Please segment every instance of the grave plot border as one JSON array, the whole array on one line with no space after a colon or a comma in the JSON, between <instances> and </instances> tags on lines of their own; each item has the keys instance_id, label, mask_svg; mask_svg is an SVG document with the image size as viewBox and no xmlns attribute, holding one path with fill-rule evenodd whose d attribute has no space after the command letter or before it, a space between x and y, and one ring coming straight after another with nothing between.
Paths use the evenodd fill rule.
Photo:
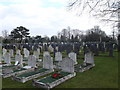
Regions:
<instances>
[{"instance_id":1,"label":"grave plot border","mask_svg":"<svg viewBox=\"0 0 120 90\"><path fill-rule=\"evenodd\" d=\"M18 74L26 73L27 72L34 71L34 68L29 68L31 69L26 69L16 72L15 72L4 74L1 75L3 76L1 77L6 78L17 75Z\"/></svg>"},{"instance_id":2,"label":"grave plot border","mask_svg":"<svg viewBox=\"0 0 120 90\"><path fill-rule=\"evenodd\" d=\"M55 70L50 70L48 69L47 71L38 73L38 74L27 76L29 77L19 77L16 75L12 77L12 80L16 80L16 81L24 83L35 78L39 78L38 77L46 75L54 71ZM40 70L41 70L41 69L40 68Z\"/></svg>"},{"instance_id":3,"label":"grave plot border","mask_svg":"<svg viewBox=\"0 0 120 90\"><path fill-rule=\"evenodd\" d=\"M46 77L51 77L49 76L45 77L41 79L35 80L34 79L32 83L34 84L32 85L40 88L45 88L49 89L54 87L62 83L71 78L76 76L76 75L75 71L74 73L71 73L66 76L63 77L51 83L43 83L38 81L48 78Z\"/></svg>"},{"instance_id":4,"label":"grave plot border","mask_svg":"<svg viewBox=\"0 0 120 90\"><path fill-rule=\"evenodd\" d=\"M14 65L9 65L3 66L1 67L2 71L3 71L9 68L10 69L15 69L19 68L19 65L16 65L12 64Z\"/></svg>"},{"instance_id":5,"label":"grave plot border","mask_svg":"<svg viewBox=\"0 0 120 90\"><path fill-rule=\"evenodd\" d=\"M84 65L82 64L80 64L75 67L79 68L79 70L77 70L75 69L76 72L84 72L96 66L94 65L96 64L93 64L83 67L80 68L81 65Z\"/></svg>"}]
</instances>

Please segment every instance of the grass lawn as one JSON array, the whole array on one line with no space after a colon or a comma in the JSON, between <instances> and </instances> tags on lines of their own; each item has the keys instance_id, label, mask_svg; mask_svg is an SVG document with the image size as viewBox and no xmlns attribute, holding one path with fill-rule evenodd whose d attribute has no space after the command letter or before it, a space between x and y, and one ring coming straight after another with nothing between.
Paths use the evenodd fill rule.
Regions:
<instances>
[{"instance_id":1,"label":"grass lawn","mask_svg":"<svg viewBox=\"0 0 120 90\"><path fill-rule=\"evenodd\" d=\"M108 53L101 54L100 52L100 56L95 56L95 67L93 68L88 71L84 72L77 72L77 74L74 78L70 79L63 83L55 87L56 88L118 88L118 52L115 51L114 53L114 57L108 57ZM32 82L32 80L29 81L25 83L24 84L16 81L11 80L11 78L5 78L7 79L3 79L2 86L4 88L35 88L37 87L33 87ZM78 57L78 63L82 63L84 61L82 60L83 56L81 55L79 56Z\"/></svg>"}]
</instances>

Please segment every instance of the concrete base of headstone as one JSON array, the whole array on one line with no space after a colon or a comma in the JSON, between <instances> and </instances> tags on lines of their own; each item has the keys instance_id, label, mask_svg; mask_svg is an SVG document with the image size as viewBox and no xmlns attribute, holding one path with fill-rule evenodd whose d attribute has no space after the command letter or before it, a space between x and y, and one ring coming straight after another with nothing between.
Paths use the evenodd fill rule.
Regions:
<instances>
[{"instance_id":1,"label":"concrete base of headstone","mask_svg":"<svg viewBox=\"0 0 120 90\"><path fill-rule=\"evenodd\" d=\"M0 64L2 67L7 66L9 66L9 64Z\"/></svg>"},{"instance_id":2,"label":"concrete base of headstone","mask_svg":"<svg viewBox=\"0 0 120 90\"><path fill-rule=\"evenodd\" d=\"M55 70L47 70L47 71L33 75L26 77L17 77L17 75L12 77L12 79L17 81L20 82L24 83L32 79L37 78L41 76L47 75L48 74L54 71Z\"/></svg>"},{"instance_id":3,"label":"concrete base of headstone","mask_svg":"<svg viewBox=\"0 0 120 90\"><path fill-rule=\"evenodd\" d=\"M88 70L94 67L95 65L96 64L92 64L86 65L80 64L76 66L75 67L75 71L78 72L83 72Z\"/></svg>"},{"instance_id":4,"label":"concrete base of headstone","mask_svg":"<svg viewBox=\"0 0 120 90\"><path fill-rule=\"evenodd\" d=\"M2 74L2 77L5 78L17 75L18 74L26 73L27 72L34 71L34 68L29 68L31 69L28 69L24 70L26 69L22 70L18 71L19 72L14 72L13 69L10 73L6 73Z\"/></svg>"},{"instance_id":5,"label":"concrete base of headstone","mask_svg":"<svg viewBox=\"0 0 120 90\"><path fill-rule=\"evenodd\" d=\"M20 67L17 65L5 65L7 66L2 66L2 72L6 72L10 69L14 69L12 70L17 69Z\"/></svg>"},{"instance_id":6,"label":"concrete base of headstone","mask_svg":"<svg viewBox=\"0 0 120 90\"><path fill-rule=\"evenodd\" d=\"M75 72L61 78L57 80L56 80L54 82L51 83L42 83L42 82L39 82L40 80L47 78L47 77L44 77L44 78L38 80L33 80L33 86L35 86L40 88L46 88L46 89L49 89L52 88L58 85L73 77L75 77L76 76L76 73ZM49 76L48 77L49 77Z\"/></svg>"}]
</instances>

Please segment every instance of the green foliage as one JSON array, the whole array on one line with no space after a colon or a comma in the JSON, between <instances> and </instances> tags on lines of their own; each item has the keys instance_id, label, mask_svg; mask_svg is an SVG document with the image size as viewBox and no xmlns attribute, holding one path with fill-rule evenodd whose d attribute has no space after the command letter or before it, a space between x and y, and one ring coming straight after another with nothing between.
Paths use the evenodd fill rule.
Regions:
<instances>
[{"instance_id":1,"label":"green foliage","mask_svg":"<svg viewBox=\"0 0 120 90\"><path fill-rule=\"evenodd\" d=\"M57 36L52 36L51 38L51 42L58 42L58 40Z\"/></svg>"},{"instance_id":2,"label":"green foliage","mask_svg":"<svg viewBox=\"0 0 120 90\"><path fill-rule=\"evenodd\" d=\"M9 36L13 39L19 42L20 44L22 41L22 40L27 38L29 34L29 32L28 34L29 30L22 26L15 28L12 32L11 30L11 34Z\"/></svg>"},{"instance_id":3,"label":"green foliage","mask_svg":"<svg viewBox=\"0 0 120 90\"><path fill-rule=\"evenodd\" d=\"M2 42L5 43L9 43L12 42L8 39L3 39Z\"/></svg>"}]
</instances>

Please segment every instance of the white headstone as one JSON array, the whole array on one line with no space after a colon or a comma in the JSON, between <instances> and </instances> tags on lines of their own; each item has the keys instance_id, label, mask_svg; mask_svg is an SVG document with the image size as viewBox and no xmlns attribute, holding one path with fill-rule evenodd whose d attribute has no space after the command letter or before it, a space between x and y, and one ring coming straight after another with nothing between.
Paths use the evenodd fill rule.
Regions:
<instances>
[{"instance_id":1,"label":"white headstone","mask_svg":"<svg viewBox=\"0 0 120 90\"><path fill-rule=\"evenodd\" d=\"M76 53L72 52L68 54L68 58L69 56L71 60L72 59L75 63L76 65L77 63L77 58L76 60L77 56L76 58Z\"/></svg>"},{"instance_id":2,"label":"white headstone","mask_svg":"<svg viewBox=\"0 0 120 90\"><path fill-rule=\"evenodd\" d=\"M35 67L36 67L36 57L33 55L29 55L28 60L28 66Z\"/></svg>"},{"instance_id":3,"label":"white headstone","mask_svg":"<svg viewBox=\"0 0 120 90\"><path fill-rule=\"evenodd\" d=\"M103 46L105 49L105 43L104 41Z\"/></svg>"},{"instance_id":4,"label":"white headstone","mask_svg":"<svg viewBox=\"0 0 120 90\"><path fill-rule=\"evenodd\" d=\"M48 48L51 53L52 51L53 53L54 49L50 44Z\"/></svg>"},{"instance_id":5,"label":"white headstone","mask_svg":"<svg viewBox=\"0 0 120 90\"><path fill-rule=\"evenodd\" d=\"M5 63L10 64L11 64L11 58L9 52L6 52L6 54L4 56Z\"/></svg>"},{"instance_id":6,"label":"white headstone","mask_svg":"<svg viewBox=\"0 0 120 90\"><path fill-rule=\"evenodd\" d=\"M89 52L85 54L85 58L84 62L87 63L94 64L94 54L91 52Z\"/></svg>"},{"instance_id":7,"label":"white headstone","mask_svg":"<svg viewBox=\"0 0 120 90\"><path fill-rule=\"evenodd\" d=\"M97 48L99 48L99 44L97 44Z\"/></svg>"},{"instance_id":8,"label":"white headstone","mask_svg":"<svg viewBox=\"0 0 120 90\"><path fill-rule=\"evenodd\" d=\"M40 48L37 48L38 53L40 56Z\"/></svg>"},{"instance_id":9,"label":"white headstone","mask_svg":"<svg viewBox=\"0 0 120 90\"><path fill-rule=\"evenodd\" d=\"M7 51L4 47L3 50L3 58L6 53Z\"/></svg>"},{"instance_id":10,"label":"white headstone","mask_svg":"<svg viewBox=\"0 0 120 90\"><path fill-rule=\"evenodd\" d=\"M60 52L56 52L55 55L55 61L62 61L62 54Z\"/></svg>"},{"instance_id":11,"label":"white headstone","mask_svg":"<svg viewBox=\"0 0 120 90\"><path fill-rule=\"evenodd\" d=\"M21 54L16 54L15 57L15 62L17 62L17 60L22 68L23 66L23 58Z\"/></svg>"},{"instance_id":12,"label":"white headstone","mask_svg":"<svg viewBox=\"0 0 120 90\"><path fill-rule=\"evenodd\" d=\"M30 52L28 52L30 51L25 48L24 49L24 57L28 57Z\"/></svg>"},{"instance_id":13,"label":"white headstone","mask_svg":"<svg viewBox=\"0 0 120 90\"><path fill-rule=\"evenodd\" d=\"M10 49L9 52L11 57L15 56L14 55L13 49Z\"/></svg>"},{"instance_id":14,"label":"white headstone","mask_svg":"<svg viewBox=\"0 0 120 90\"><path fill-rule=\"evenodd\" d=\"M53 70L53 58L49 55L47 55L43 57L43 68L48 69L49 69Z\"/></svg>"},{"instance_id":15,"label":"white headstone","mask_svg":"<svg viewBox=\"0 0 120 90\"><path fill-rule=\"evenodd\" d=\"M58 51L58 45L56 48L56 51Z\"/></svg>"},{"instance_id":16,"label":"white headstone","mask_svg":"<svg viewBox=\"0 0 120 90\"><path fill-rule=\"evenodd\" d=\"M74 73L74 61L68 57L64 58L63 59L61 65L61 67L62 71L72 73Z\"/></svg>"}]
</instances>

